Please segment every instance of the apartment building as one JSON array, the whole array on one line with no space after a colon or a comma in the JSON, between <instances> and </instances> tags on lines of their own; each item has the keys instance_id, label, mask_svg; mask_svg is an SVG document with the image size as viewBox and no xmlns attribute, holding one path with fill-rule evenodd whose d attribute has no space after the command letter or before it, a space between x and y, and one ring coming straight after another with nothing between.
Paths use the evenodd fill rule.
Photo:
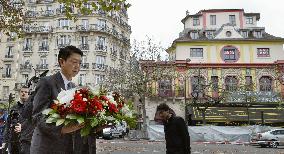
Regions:
<instances>
[{"instance_id":1,"label":"apartment building","mask_svg":"<svg viewBox=\"0 0 284 154\"><path fill-rule=\"evenodd\" d=\"M59 49L68 45L73 45L81 49L85 55L82 57L81 72L72 80L78 85L89 85L93 86L100 83L104 79L106 70L117 67L129 60L131 26L128 23L128 18L126 10L105 12L100 9L94 11L89 15L83 15L78 9L72 8L73 15L77 17L76 21L67 19L65 15L66 7L62 4L58 3L53 0L26 0L24 6L25 16L31 21L23 26L25 33L24 38L18 39L14 39L14 34L9 37L1 33L0 51L1 62L0 91L0 100L7 100L9 93L13 93L30 78L36 74L40 74L49 69L48 75L56 72L60 69L57 60ZM83 4L87 8L92 8L90 1Z\"/></svg>"}]
</instances>

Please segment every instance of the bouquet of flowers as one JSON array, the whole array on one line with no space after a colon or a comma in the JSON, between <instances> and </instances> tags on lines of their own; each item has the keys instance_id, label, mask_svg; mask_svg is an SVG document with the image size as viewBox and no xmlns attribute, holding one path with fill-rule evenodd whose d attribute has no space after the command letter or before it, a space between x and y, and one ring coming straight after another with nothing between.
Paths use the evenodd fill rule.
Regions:
<instances>
[{"instance_id":1,"label":"bouquet of flowers","mask_svg":"<svg viewBox=\"0 0 284 154\"><path fill-rule=\"evenodd\" d=\"M118 93L114 92L108 94L104 94L95 90L89 87L81 87L73 89L67 90L63 90L59 93L57 98L51 106L50 108L44 110L42 113L47 116L46 123L54 123L58 126L63 124L62 133L68 133L73 132L80 129L81 136L88 136L93 129L103 128L109 124L107 123L114 123L125 120L129 124L135 122L135 118L133 116L134 111L131 108L131 104L127 104L124 100Z\"/></svg>"}]
</instances>

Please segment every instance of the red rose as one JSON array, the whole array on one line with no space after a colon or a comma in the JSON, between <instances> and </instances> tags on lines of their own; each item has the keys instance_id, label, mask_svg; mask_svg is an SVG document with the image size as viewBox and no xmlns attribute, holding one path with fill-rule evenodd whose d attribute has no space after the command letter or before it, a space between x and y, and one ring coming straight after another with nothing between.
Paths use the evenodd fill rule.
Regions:
<instances>
[{"instance_id":1,"label":"red rose","mask_svg":"<svg viewBox=\"0 0 284 154\"><path fill-rule=\"evenodd\" d=\"M108 103L109 110L112 114L112 112L117 113L118 111L118 110L115 105L116 104L110 103Z\"/></svg>"}]
</instances>

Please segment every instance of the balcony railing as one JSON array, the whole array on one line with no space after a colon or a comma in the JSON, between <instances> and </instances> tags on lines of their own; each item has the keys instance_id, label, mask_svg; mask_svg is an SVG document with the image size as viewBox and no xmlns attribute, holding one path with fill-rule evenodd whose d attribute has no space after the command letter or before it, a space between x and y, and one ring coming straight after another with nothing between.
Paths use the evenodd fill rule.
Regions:
<instances>
[{"instance_id":1,"label":"balcony railing","mask_svg":"<svg viewBox=\"0 0 284 154\"><path fill-rule=\"evenodd\" d=\"M15 56L13 55L5 55L5 58L13 58Z\"/></svg>"},{"instance_id":2,"label":"balcony railing","mask_svg":"<svg viewBox=\"0 0 284 154\"><path fill-rule=\"evenodd\" d=\"M66 43L68 44L58 44L58 48L61 49L59 48L63 48L70 45L70 43Z\"/></svg>"},{"instance_id":3,"label":"balcony railing","mask_svg":"<svg viewBox=\"0 0 284 154\"><path fill-rule=\"evenodd\" d=\"M107 51L107 46L101 45L96 45L95 50Z\"/></svg>"},{"instance_id":4,"label":"balcony railing","mask_svg":"<svg viewBox=\"0 0 284 154\"><path fill-rule=\"evenodd\" d=\"M49 51L49 46L39 46L39 51Z\"/></svg>"},{"instance_id":5,"label":"balcony railing","mask_svg":"<svg viewBox=\"0 0 284 154\"><path fill-rule=\"evenodd\" d=\"M53 10L44 10L46 11L42 11L41 14L41 15L46 17L53 16L55 15Z\"/></svg>"},{"instance_id":6,"label":"balcony railing","mask_svg":"<svg viewBox=\"0 0 284 154\"><path fill-rule=\"evenodd\" d=\"M37 17L38 16L38 12L34 11L27 11L25 14L26 17L31 17L29 18L33 17Z\"/></svg>"},{"instance_id":7,"label":"balcony railing","mask_svg":"<svg viewBox=\"0 0 284 154\"><path fill-rule=\"evenodd\" d=\"M104 64L102 64L92 63L92 68L95 70L101 71L105 71L106 70L108 66Z\"/></svg>"},{"instance_id":8,"label":"balcony railing","mask_svg":"<svg viewBox=\"0 0 284 154\"><path fill-rule=\"evenodd\" d=\"M23 32L24 31L26 33L46 33L54 31L52 30L54 29L50 26L24 26Z\"/></svg>"},{"instance_id":9,"label":"balcony railing","mask_svg":"<svg viewBox=\"0 0 284 154\"><path fill-rule=\"evenodd\" d=\"M25 84L26 83L15 83L15 90L20 90Z\"/></svg>"},{"instance_id":10,"label":"balcony railing","mask_svg":"<svg viewBox=\"0 0 284 154\"><path fill-rule=\"evenodd\" d=\"M32 46L23 46L23 51L32 51Z\"/></svg>"},{"instance_id":11,"label":"balcony railing","mask_svg":"<svg viewBox=\"0 0 284 154\"><path fill-rule=\"evenodd\" d=\"M20 64L20 69L23 70L31 70L32 69L32 65L28 63L24 64Z\"/></svg>"},{"instance_id":12,"label":"balcony railing","mask_svg":"<svg viewBox=\"0 0 284 154\"><path fill-rule=\"evenodd\" d=\"M158 96L163 97L174 97L174 92L171 90L164 89L166 90L160 89L158 92Z\"/></svg>"},{"instance_id":13,"label":"balcony railing","mask_svg":"<svg viewBox=\"0 0 284 154\"><path fill-rule=\"evenodd\" d=\"M36 67L38 69L48 69L48 64L37 64Z\"/></svg>"},{"instance_id":14,"label":"balcony railing","mask_svg":"<svg viewBox=\"0 0 284 154\"><path fill-rule=\"evenodd\" d=\"M81 63L80 67L82 68L80 69L89 69L89 63Z\"/></svg>"},{"instance_id":15,"label":"balcony railing","mask_svg":"<svg viewBox=\"0 0 284 154\"><path fill-rule=\"evenodd\" d=\"M11 78L12 76L13 75L9 74L4 73L6 74L2 74L2 78Z\"/></svg>"},{"instance_id":16,"label":"balcony railing","mask_svg":"<svg viewBox=\"0 0 284 154\"><path fill-rule=\"evenodd\" d=\"M89 50L89 44L80 44L79 47L79 49L84 50Z\"/></svg>"}]
</instances>

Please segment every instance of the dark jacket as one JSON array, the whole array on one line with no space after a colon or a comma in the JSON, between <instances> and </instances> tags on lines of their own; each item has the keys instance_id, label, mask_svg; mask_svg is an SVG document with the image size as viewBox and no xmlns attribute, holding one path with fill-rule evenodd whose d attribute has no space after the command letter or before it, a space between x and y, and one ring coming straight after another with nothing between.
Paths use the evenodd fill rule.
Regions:
<instances>
[{"instance_id":1,"label":"dark jacket","mask_svg":"<svg viewBox=\"0 0 284 154\"><path fill-rule=\"evenodd\" d=\"M173 116L169 118L168 121L164 123L164 128L166 143L167 154L190 154L190 138L187 127L183 118L177 116Z\"/></svg>"},{"instance_id":2,"label":"dark jacket","mask_svg":"<svg viewBox=\"0 0 284 154\"><path fill-rule=\"evenodd\" d=\"M21 123L25 120L22 117L22 113L24 106L24 105L19 102L18 102L13 106L12 106L9 112L9 117L8 115L7 121L5 125L5 128L3 136L4 136L3 141L6 143L10 142L14 142L19 141L19 133L14 132L14 128L17 123Z\"/></svg>"},{"instance_id":3,"label":"dark jacket","mask_svg":"<svg viewBox=\"0 0 284 154\"><path fill-rule=\"evenodd\" d=\"M21 116L22 116L23 120L24 121L20 124L22 124L22 128L20 138L20 142L25 142L30 143L31 141L34 128L34 125L32 123L32 110L33 108L32 103L33 99L32 101L33 96L30 96L28 100L24 104L24 105Z\"/></svg>"},{"instance_id":4,"label":"dark jacket","mask_svg":"<svg viewBox=\"0 0 284 154\"><path fill-rule=\"evenodd\" d=\"M33 134L31 146L30 150L31 154L72 154L73 147L72 140L72 136L69 134L61 134L61 130L62 126L55 126L55 124L46 124L46 116L41 113L45 109L50 108L50 106L57 97L61 89L65 89L64 81L59 71L58 73L54 74L54 75L42 78L39 82L38 86L36 87L34 100L33 103L33 109L32 116L35 127Z\"/></svg>"}]
</instances>

